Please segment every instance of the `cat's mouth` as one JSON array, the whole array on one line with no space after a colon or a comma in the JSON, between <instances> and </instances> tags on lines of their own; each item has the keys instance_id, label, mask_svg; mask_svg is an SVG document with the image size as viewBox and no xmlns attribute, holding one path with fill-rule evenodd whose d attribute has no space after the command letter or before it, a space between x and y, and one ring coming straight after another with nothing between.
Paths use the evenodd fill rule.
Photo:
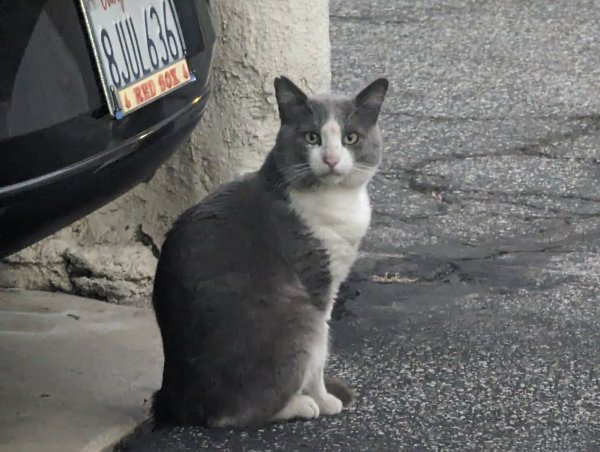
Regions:
<instances>
[{"instance_id":1,"label":"cat's mouth","mask_svg":"<svg viewBox=\"0 0 600 452\"><path fill-rule=\"evenodd\" d=\"M312 171L315 176L319 178L328 178L337 176L339 177L343 177L347 176L350 172L346 167L342 168L341 165L333 168L327 167L312 168Z\"/></svg>"},{"instance_id":2,"label":"cat's mouth","mask_svg":"<svg viewBox=\"0 0 600 452\"><path fill-rule=\"evenodd\" d=\"M343 172L337 171L334 169L328 169L328 170L319 174L314 175L321 181L328 184L335 184L340 182L347 176Z\"/></svg>"}]
</instances>

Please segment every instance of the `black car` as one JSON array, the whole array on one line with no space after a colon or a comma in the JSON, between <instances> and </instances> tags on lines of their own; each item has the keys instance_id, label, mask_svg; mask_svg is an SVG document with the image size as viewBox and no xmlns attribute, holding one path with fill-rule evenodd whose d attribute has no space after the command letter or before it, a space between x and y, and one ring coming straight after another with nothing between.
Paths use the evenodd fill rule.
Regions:
<instances>
[{"instance_id":1,"label":"black car","mask_svg":"<svg viewBox=\"0 0 600 452\"><path fill-rule=\"evenodd\" d=\"M13 253L58 230L107 203L140 182L149 179L157 168L175 149L177 145L195 126L203 114L210 88L209 79L215 40L215 36L207 0L0 0L0 257Z\"/></svg>"}]
</instances>

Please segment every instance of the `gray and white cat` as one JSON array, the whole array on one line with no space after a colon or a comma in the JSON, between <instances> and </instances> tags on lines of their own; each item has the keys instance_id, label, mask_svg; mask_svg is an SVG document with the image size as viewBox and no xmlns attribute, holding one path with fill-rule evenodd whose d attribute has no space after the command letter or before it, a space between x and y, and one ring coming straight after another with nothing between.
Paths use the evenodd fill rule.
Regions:
<instances>
[{"instance_id":1,"label":"gray and white cat","mask_svg":"<svg viewBox=\"0 0 600 452\"><path fill-rule=\"evenodd\" d=\"M179 218L165 240L156 274L153 302L163 341L165 360L162 387L155 395L152 408L156 425L198 425L242 427L295 418L307 419L340 413L352 397L352 391L339 381L323 376L328 354L328 321L339 288L357 257L359 245L369 225L371 212L367 187L381 160L381 136L376 122L389 84L385 79L377 79L354 97L329 94L310 97L284 76L274 81L281 122L275 145L260 170L221 187Z\"/></svg>"}]
</instances>

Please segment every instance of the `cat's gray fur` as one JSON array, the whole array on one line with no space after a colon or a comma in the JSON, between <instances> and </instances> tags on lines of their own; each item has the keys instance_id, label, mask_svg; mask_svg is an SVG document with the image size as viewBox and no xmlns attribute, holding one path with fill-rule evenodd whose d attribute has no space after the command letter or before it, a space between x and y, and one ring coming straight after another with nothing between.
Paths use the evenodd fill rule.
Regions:
<instances>
[{"instance_id":1,"label":"cat's gray fur","mask_svg":"<svg viewBox=\"0 0 600 452\"><path fill-rule=\"evenodd\" d=\"M301 206L317 207L322 192L335 201L338 192L363 190L381 160L381 138L376 122L387 88L387 80L377 80L355 97L330 95L309 97L284 76L275 81L281 124L275 145L260 170L223 186L181 216L169 233L163 246L156 274L153 302L163 341L165 360L162 387L155 395L152 408L156 425L247 426L296 417L308 418L339 412L342 400L347 406L352 400L352 392L339 381L325 378L326 388L323 384L323 368L326 355L329 314L341 277L333 267L334 257L325 237L312 227ZM331 119L346 133L355 132L360 138L349 150L355 166L345 176L318 176L307 166L309 152L341 152L341 147L335 145L307 146L306 132L321 131ZM343 257L342 273L347 272L352 258ZM325 356L315 360L315 349L324 347ZM351 251L358 247L361 236L347 248Z\"/></svg>"}]
</instances>

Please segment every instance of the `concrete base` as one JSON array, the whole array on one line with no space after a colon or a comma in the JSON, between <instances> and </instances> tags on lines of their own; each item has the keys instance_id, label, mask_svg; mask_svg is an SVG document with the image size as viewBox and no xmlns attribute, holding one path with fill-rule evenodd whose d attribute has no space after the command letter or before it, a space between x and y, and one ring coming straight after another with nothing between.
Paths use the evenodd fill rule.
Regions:
<instances>
[{"instance_id":1,"label":"concrete base","mask_svg":"<svg viewBox=\"0 0 600 452\"><path fill-rule=\"evenodd\" d=\"M162 356L159 333L151 310L111 305L106 303L59 294L17 291L0 291L0 451L97 451L113 444L146 417L151 395L160 384Z\"/></svg>"}]
</instances>

